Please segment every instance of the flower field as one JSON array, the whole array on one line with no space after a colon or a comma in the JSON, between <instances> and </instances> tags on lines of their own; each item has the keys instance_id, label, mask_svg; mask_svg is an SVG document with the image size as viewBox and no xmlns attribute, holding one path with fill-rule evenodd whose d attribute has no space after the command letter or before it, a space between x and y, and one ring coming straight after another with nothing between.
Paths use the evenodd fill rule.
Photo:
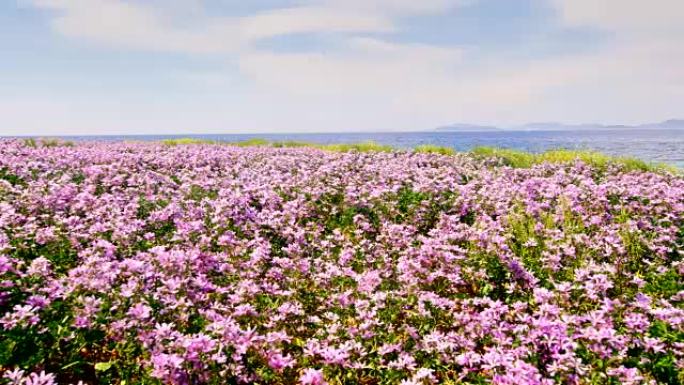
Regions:
<instances>
[{"instance_id":1,"label":"flower field","mask_svg":"<svg viewBox=\"0 0 684 385\"><path fill-rule=\"evenodd\" d=\"M340 384L684 384L684 178L667 172L630 171L615 163L600 167L580 162L544 163L526 168L509 168L490 158L410 152L335 152L312 148L243 147L207 144L169 146L158 143L80 143L73 146L30 146L21 141L2 140L0 150L0 384L301 384L305 385Z\"/></svg>"}]
</instances>

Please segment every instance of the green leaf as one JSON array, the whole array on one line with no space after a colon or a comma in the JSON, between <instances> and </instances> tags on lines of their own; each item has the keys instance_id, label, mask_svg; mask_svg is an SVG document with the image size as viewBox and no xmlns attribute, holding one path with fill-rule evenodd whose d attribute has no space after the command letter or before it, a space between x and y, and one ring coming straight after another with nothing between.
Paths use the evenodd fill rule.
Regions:
<instances>
[{"instance_id":1,"label":"green leaf","mask_svg":"<svg viewBox=\"0 0 684 385\"><path fill-rule=\"evenodd\" d=\"M96 371L100 371L102 372L106 371L112 367L113 363L114 362L98 362L100 363L96 363L94 367Z\"/></svg>"},{"instance_id":2,"label":"green leaf","mask_svg":"<svg viewBox=\"0 0 684 385\"><path fill-rule=\"evenodd\" d=\"M72 367L84 363L81 361L75 361L63 366L62 366L61 370L65 370L68 369Z\"/></svg>"}]
</instances>

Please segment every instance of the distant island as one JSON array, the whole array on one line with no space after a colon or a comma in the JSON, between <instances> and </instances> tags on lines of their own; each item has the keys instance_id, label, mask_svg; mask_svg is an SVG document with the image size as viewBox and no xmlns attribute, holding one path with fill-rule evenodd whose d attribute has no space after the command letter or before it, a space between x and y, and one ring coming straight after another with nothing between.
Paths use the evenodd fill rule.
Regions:
<instances>
[{"instance_id":1,"label":"distant island","mask_svg":"<svg viewBox=\"0 0 684 385\"><path fill-rule=\"evenodd\" d=\"M574 130L610 130L614 129L618 130L627 129L684 129L684 119L670 119L660 122L635 125L624 125L586 124L567 124L555 122L538 122L530 123L518 126L506 127L498 127L486 125L466 124L454 124L435 128L435 131L464 132L472 132L509 131L517 130L520 131L551 131Z\"/></svg>"}]
</instances>

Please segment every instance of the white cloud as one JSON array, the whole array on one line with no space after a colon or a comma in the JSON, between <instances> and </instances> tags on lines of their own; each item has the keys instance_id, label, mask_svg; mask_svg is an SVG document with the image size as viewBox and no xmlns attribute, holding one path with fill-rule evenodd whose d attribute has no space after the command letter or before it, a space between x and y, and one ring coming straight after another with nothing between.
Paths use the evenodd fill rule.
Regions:
<instances>
[{"instance_id":1,"label":"white cloud","mask_svg":"<svg viewBox=\"0 0 684 385\"><path fill-rule=\"evenodd\" d=\"M415 44L396 44L376 39L358 38L349 40L345 49L331 54L309 53L283 54L278 53L252 52L241 57L240 64L241 71L256 82L258 89L292 103L310 106L344 121L349 118L337 117L337 111L347 111L364 129L372 129L374 116L385 116L394 129L414 129L459 121L474 121L504 123L524 120L539 105L549 88L564 86L581 78L586 68L567 67L562 59L529 63L508 63L486 68L467 60L462 50Z\"/></svg>"},{"instance_id":2,"label":"white cloud","mask_svg":"<svg viewBox=\"0 0 684 385\"><path fill-rule=\"evenodd\" d=\"M332 9L349 9L357 11L363 11L368 13L400 15L427 14L441 12L449 9L467 5L475 2L477 0L313 0L312 3L317 3Z\"/></svg>"},{"instance_id":3,"label":"white cloud","mask_svg":"<svg viewBox=\"0 0 684 385\"><path fill-rule=\"evenodd\" d=\"M253 39L271 37L285 34L319 32L388 32L394 29L392 21L382 16L362 13L351 10L338 10L321 7L298 7L294 8L281 9L246 17L241 20L241 31L246 38Z\"/></svg>"},{"instance_id":4,"label":"white cloud","mask_svg":"<svg viewBox=\"0 0 684 385\"><path fill-rule=\"evenodd\" d=\"M681 39L684 31L684 1L677 0L553 0L559 11L563 21L568 24L582 26L592 26L611 31L623 37L633 38L635 34L651 36L661 36L679 32L680 35L670 36Z\"/></svg>"},{"instance_id":5,"label":"white cloud","mask_svg":"<svg viewBox=\"0 0 684 385\"><path fill-rule=\"evenodd\" d=\"M279 88L293 93L312 94L335 94L361 92L373 94L388 94L397 93L410 85L426 84L428 79L446 74L460 62L460 50L443 48L414 44L394 44L370 38L356 38L348 40L346 46L339 51L330 54L318 53L304 53L284 54L254 51L241 56L240 63L242 71L260 84Z\"/></svg>"},{"instance_id":6,"label":"white cloud","mask_svg":"<svg viewBox=\"0 0 684 385\"><path fill-rule=\"evenodd\" d=\"M197 131L254 130L268 131L374 129L419 129L458 121L509 124L533 120L637 122L678 116L684 96L684 36L679 20L684 19L684 2L677 0L551 0L558 7L559 25L598 28L613 35L600 52L535 59L500 60L485 64L467 47L449 47L391 42L388 32L401 30L401 18L411 15L426 15L469 4L472 0L302 0L297 7L276 9L239 17L218 17L206 15L199 1L177 0L174 12L139 1L93 0L27 0L37 7L54 10L53 27L63 35L96 43L145 50L159 50L188 53L219 53L237 62L237 68L213 69L209 72L193 71L177 75L182 86L201 90L178 105L160 95L158 103L121 104L79 100L64 104L45 99L40 106L64 126L84 131L99 122L111 130L125 125L183 131L198 127ZM254 47L255 40L293 33L337 33L335 49L293 53L280 53ZM16 117L17 127L32 108L29 98L5 114ZM40 127L41 117L25 118L32 126ZM362 37L373 31L373 38ZM84 117L83 111L94 111Z\"/></svg>"},{"instance_id":7,"label":"white cloud","mask_svg":"<svg viewBox=\"0 0 684 385\"><path fill-rule=\"evenodd\" d=\"M684 22L684 2L680 0L553 0L558 10L561 22L566 25L580 27L591 27L608 33L610 38L603 50L580 61L569 61L568 65L583 66L580 80L569 85L573 94L567 98L579 97L578 92L585 94L580 105L585 106L585 111L575 111L579 116L592 112L599 120L601 116L621 116L633 121L660 119L681 116L681 110L676 104L684 95ZM592 103L599 107L591 108Z\"/></svg>"},{"instance_id":8,"label":"white cloud","mask_svg":"<svg viewBox=\"0 0 684 385\"><path fill-rule=\"evenodd\" d=\"M29 0L36 7L53 10L57 13L51 23L55 30L65 36L118 47L158 51L175 51L191 53L233 51L237 49L241 43L239 32L233 20L226 18L211 18L190 26L181 26L167 15L154 8L138 3L132 3L115 0Z\"/></svg>"},{"instance_id":9,"label":"white cloud","mask_svg":"<svg viewBox=\"0 0 684 385\"><path fill-rule=\"evenodd\" d=\"M280 8L240 17L213 17L202 13L197 1L177 1L170 3L174 7L161 7L153 2L113 0L22 0L25 4L56 12L52 21L53 28L62 35L108 45L132 49L194 53L237 52L255 40L293 33L364 33L371 32L380 33L394 31L396 18L407 15L436 12L467 3L473 0L424 0L418 1L390 0L314 0L300 3L298 7Z\"/></svg>"}]
</instances>

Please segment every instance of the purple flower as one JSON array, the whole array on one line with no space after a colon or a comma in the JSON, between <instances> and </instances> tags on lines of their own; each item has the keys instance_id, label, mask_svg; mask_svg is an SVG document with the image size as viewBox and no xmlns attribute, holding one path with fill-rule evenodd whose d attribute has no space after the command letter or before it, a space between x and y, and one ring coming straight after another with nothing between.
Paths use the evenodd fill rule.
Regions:
<instances>
[{"instance_id":1,"label":"purple flower","mask_svg":"<svg viewBox=\"0 0 684 385\"><path fill-rule=\"evenodd\" d=\"M322 371L318 369L308 368L303 370L303 372L299 378L299 383L302 385L328 385L324 378Z\"/></svg>"},{"instance_id":2,"label":"purple flower","mask_svg":"<svg viewBox=\"0 0 684 385\"><path fill-rule=\"evenodd\" d=\"M20 332L50 343L37 349L77 346L87 328L102 334L102 339L85 345L83 351L65 351L64 357L115 359L122 365L134 365L163 384L298 382L305 384L326 384L324 373L358 371L370 382L399 382L422 385L476 380L496 384L579 384L587 377L634 384L656 379L647 353L635 366L628 355L634 349L676 358L678 369L683 366L684 344L647 335L655 323L673 332L684 327L683 292L658 290L663 279L680 283L684 265L678 258L684 214L684 178L676 174L630 171L609 164L599 167L579 161L514 168L463 154L448 156L410 152L333 152L310 148L243 147L228 145L164 145L157 143L78 143L73 146L27 146L21 140L0 140L2 175L20 177L21 183L0 182L0 338L14 338ZM3 372L3 381L21 385L56 381L39 366ZM74 367L56 357L55 366L66 366L64 378L74 378ZM140 355L121 348L139 346ZM119 382L115 369L104 373Z\"/></svg>"},{"instance_id":3,"label":"purple flower","mask_svg":"<svg viewBox=\"0 0 684 385\"><path fill-rule=\"evenodd\" d=\"M144 303L138 303L131 307L126 314L135 319L142 320L148 319L150 317L152 309Z\"/></svg>"}]
</instances>

